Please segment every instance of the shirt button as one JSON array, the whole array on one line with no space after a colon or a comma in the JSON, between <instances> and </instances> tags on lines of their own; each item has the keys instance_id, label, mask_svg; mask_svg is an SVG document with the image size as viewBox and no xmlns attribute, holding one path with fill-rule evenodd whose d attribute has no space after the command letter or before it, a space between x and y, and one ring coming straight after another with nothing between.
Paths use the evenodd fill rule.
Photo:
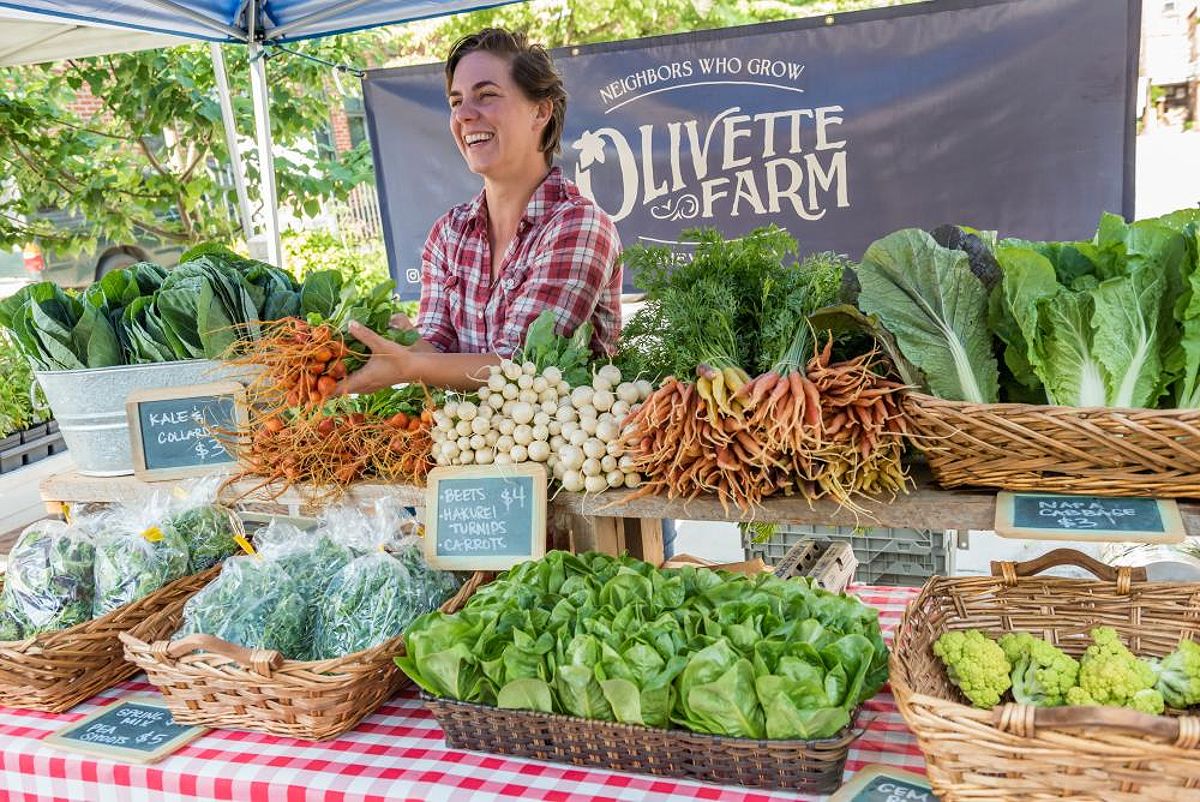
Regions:
<instances>
[{"instance_id":1,"label":"shirt button","mask_svg":"<svg viewBox=\"0 0 1200 802\"><path fill-rule=\"evenodd\" d=\"M481 310L478 315L480 320L484 320L485 318L485 312Z\"/></svg>"}]
</instances>

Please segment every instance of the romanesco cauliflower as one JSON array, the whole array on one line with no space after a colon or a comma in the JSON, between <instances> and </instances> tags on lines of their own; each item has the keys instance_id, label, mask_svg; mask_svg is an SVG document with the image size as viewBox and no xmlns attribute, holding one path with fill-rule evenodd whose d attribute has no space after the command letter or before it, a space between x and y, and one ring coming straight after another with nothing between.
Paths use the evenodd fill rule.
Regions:
<instances>
[{"instance_id":1,"label":"romanesco cauliflower","mask_svg":"<svg viewBox=\"0 0 1200 802\"><path fill-rule=\"evenodd\" d=\"M988 709L996 706L1011 684L1012 667L1000 645L977 630L944 632L933 645L933 652L946 666L949 678L976 707Z\"/></svg>"},{"instance_id":2,"label":"romanesco cauliflower","mask_svg":"<svg viewBox=\"0 0 1200 802\"><path fill-rule=\"evenodd\" d=\"M1139 691L1155 687L1155 669L1148 663L1139 659L1122 643L1116 630L1110 627L1099 627L1090 632L1093 642L1087 649L1081 659L1078 678L1080 689L1091 699L1093 704L1115 706L1128 706ZM1068 693L1068 702L1072 704L1087 704L1073 700Z\"/></svg>"},{"instance_id":3,"label":"romanesco cauliflower","mask_svg":"<svg viewBox=\"0 0 1200 802\"><path fill-rule=\"evenodd\" d=\"M1126 706L1132 709L1142 712L1154 715L1159 715L1163 713L1165 708L1164 697L1158 690L1152 689L1143 689L1134 694Z\"/></svg>"},{"instance_id":4,"label":"romanesco cauliflower","mask_svg":"<svg viewBox=\"0 0 1200 802\"><path fill-rule=\"evenodd\" d=\"M1184 708L1194 705L1200 704L1200 645L1188 639L1180 642L1175 652L1164 658L1158 667L1158 679L1155 687L1163 696L1167 704L1174 708Z\"/></svg>"},{"instance_id":5,"label":"romanesco cauliflower","mask_svg":"<svg viewBox=\"0 0 1200 802\"><path fill-rule=\"evenodd\" d=\"M1056 706L1064 704L1067 691L1076 685L1079 671L1079 663L1055 646L1026 632L1004 634L998 642L1013 668L1012 677L1012 691L1014 699L1019 703L1043 706Z\"/></svg>"}]
</instances>

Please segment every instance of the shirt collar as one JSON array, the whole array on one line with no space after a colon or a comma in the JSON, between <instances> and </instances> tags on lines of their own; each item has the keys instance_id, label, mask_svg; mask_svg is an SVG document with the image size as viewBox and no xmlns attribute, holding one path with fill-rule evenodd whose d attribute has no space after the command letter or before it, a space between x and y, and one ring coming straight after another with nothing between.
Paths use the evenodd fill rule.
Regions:
<instances>
[{"instance_id":1,"label":"shirt collar","mask_svg":"<svg viewBox=\"0 0 1200 802\"><path fill-rule=\"evenodd\" d=\"M530 225L534 225L550 213L554 206L565 197L566 184L560 167L554 166L535 190L529 201L522 219ZM487 230L487 207L485 191L481 190L468 207L468 218L481 230Z\"/></svg>"}]
</instances>

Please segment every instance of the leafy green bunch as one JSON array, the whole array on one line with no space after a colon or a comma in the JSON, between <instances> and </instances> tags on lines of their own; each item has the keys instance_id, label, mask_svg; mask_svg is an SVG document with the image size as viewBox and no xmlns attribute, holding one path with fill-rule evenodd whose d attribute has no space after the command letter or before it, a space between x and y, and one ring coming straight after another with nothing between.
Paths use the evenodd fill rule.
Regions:
<instances>
[{"instance_id":1,"label":"leafy green bunch","mask_svg":"<svg viewBox=\"0 0 1200 802\"><path fill-rule=\"evenodd\" d=\"M369 351L364 345L348 334L349 324L354 321L389 339L404 345L410 345L418 338L414 331L390 328L390 321L393 316L403 312L403 307L394 295L395 282L390 279L378 283L368 291L363 291L355 282L346 280L337 270L322 270L307 274L300 289L298 314L313 326L326 325L342 335L351 351L360 354ZM350 358L347 370L354 370L361 360Z\"/></svg>"},{"instance_id":2,"label":"leafy green bunch","mask_svg":"<svg viewBox=\"0 0 1200 802\"><path fill-rule=\"evenodd\" d=\"M534 364L538 373L551 366L559 368L565 380L573 387L588 383L591 377L588 366L593 356L590 345L594 328L590 322L585 322L569 337L556 334L556 318L552 309L541 312L527 330L521 347L512 359L519 363L527 361Z\"/></svg>"},{"instance_id":3,"label":"leafy green bunch","mask_svg":"<svg viewBox=\"0 0 1200 802\"><path fill-rule=\"evenodd\" d=\"M260 323L299 312L301 289L286 272L261 262L243 258L219 245L200 246L183 255L187 258L170 271L149 263L140 263L109 273L81 293L66 291L49 281L28 286L0 303L0 326L7 328L26 357L39 370L67 370L201 358L215 359L226 355L238 341L260 337Z\"/></svg>"},{"instance_id":4,"label":"leafy green bunch","mask_svg":"<svg viewBox=\"0 0 1200 802\"><path fill-rule=\"evenodd\" d=\"M1161 217L1128 223L1116 215L1104 214L1091 241L1048 242L1006 239L954 227L939 229L941 240L913 228L893 233L870 245L858 270L860 310L880 321L894 336L901 354L920 371L919 382L938 397L982 403L1010 400L1083 407L1200 408L1200 209L1184 209Z\"/></svg>"},{"instance_id":5,"label":"leafy green bunch","mask_svg":"<svg viewBox=\"0 0 1200 802\"><path fill-rule=\"evenodd\" d=\"M552 552L540 560L522 564L481 589L459 614L432 613L417 620L406 634L407 654L396 661L428 693L477 703L664 728L673 724L697 732L752 738L809 739L828 737L850 724L854 710L886 681L887 655L878 624L878 612L851 597L827 593L799 579L785 581L770 575L747 577L700 568L660 569L629 557Z\"/></svg>"},{"instance_id":6,"label":"leafy green bunch","mask_svg":"<svg viewBox=\"0 0 1200 802\"><path fill-rule=\"evenodd\" d=\"M624 251L625 267L634 273L634 283L647 294L645 304L623 328L617 362L628 375L690 375L698 364L765 371L790 352L808 351L794 339L809 337L807 319L815 310L837 302L847 261L833 254L815 254L797 262L798 244L785 230L773 226L757 229L741 238L727 240L714 229L690 230L682 235L694 247L690 256L662 247L635 246Z\"/></svg>"}]
</instances>

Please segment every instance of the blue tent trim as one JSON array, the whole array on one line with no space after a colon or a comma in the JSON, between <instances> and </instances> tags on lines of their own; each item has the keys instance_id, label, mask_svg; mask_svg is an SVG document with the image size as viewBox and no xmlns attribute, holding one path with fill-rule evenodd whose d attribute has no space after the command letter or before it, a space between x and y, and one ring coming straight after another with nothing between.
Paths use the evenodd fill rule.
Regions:
<instances>
[{"instance_id":1,"label":"blue tent trim","mask_svg":"<svg viewBox=\"0 0 1200 802\"><path fill-rule=\"evenodd\" d=\"M86 25L104 25L220 43L248 42L247 26L241 22L247 3L216 0L170 0L167 4L141 0L118 0L114 2L92 2L87 14L72 9L79 7L59 0L36 0L24 3L0 0L0 6L50 19L67 20ZM259 23L255 29L255 39L264 44L299 41L412 21L424 20L511 4L522 0L396 0L351 4L344 10L300 26L295 32L273 37L273 31L302 23L305 17L321 13L311 0L264 0L255 4ZM222 37L220 28L242 31L240 38L230 30ZM441 6L431 12L430 6Z\"/></svg>"},{"instance_id":2,"label":"blue tent trim","mask_svg":"<svg viewBox=\"0 0 1200 802\"><path fill-rule=\"evenodd\" d=\"M50 19L63 19L75 21L86 26L94 26L99 23L109 26L195 39L201 41L224 43L240 43L245 44L244 40L239 40L229 36L224 37L214 34L209 35L201 34L193 30L186 30L141 24L129 20L91 15L86 15L63 11L52 11L22 3L10 2L0 2L0 7L38 15ZM220 23L217 19L213 23Z\"/></svg>"}]
</instances>

